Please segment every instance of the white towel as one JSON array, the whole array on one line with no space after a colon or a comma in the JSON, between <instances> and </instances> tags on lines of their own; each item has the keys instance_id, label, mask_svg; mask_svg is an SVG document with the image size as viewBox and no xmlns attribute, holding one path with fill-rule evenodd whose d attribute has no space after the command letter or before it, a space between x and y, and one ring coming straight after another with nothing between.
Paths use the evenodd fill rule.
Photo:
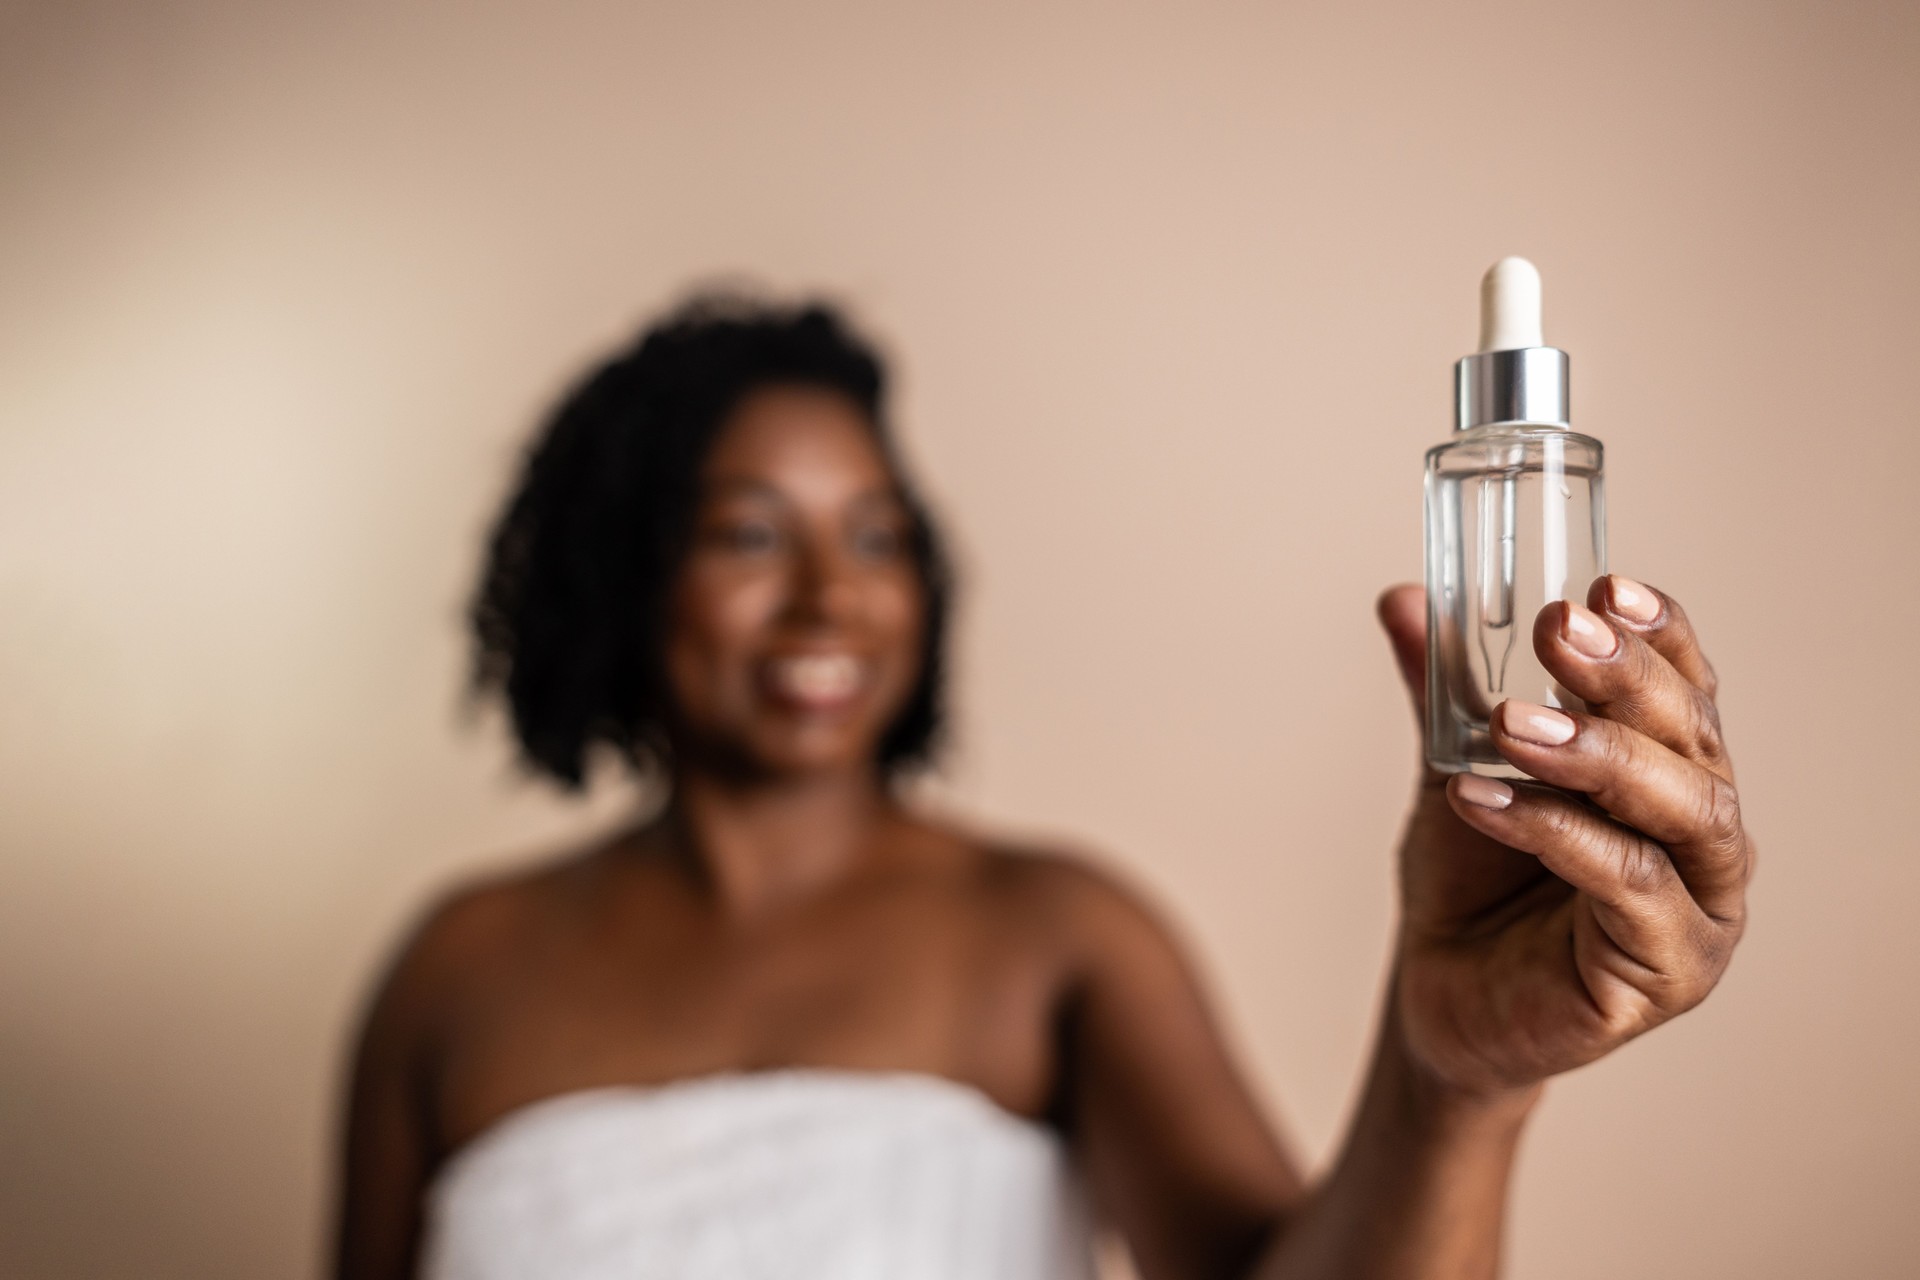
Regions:
<instances>
[{"instance_id":1,"label":"white towel","mask_svg":"<svg viewBox=\"0 0 1920 1280\"><path fill-rule=\"evenodd\" d=\"M512 1112L454 1154L431 1186L423 1276L430 1280L1087 1280L1094 1272L1085 1204L1063 1145L1051 1129L1007 1112L972 1087L932 1075L800 1068L704 1077L657 1087L600 1088L558 1095Z\"/></svg>"}]
</instances>

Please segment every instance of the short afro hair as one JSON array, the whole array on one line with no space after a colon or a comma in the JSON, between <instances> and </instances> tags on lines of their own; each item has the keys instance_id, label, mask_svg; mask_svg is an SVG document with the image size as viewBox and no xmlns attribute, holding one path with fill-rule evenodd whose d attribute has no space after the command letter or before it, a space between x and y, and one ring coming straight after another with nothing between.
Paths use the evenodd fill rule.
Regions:
<instances>
[{"instance_id":1,"label":"short afro hair","mask_svg":"<svg viewBox=\"0 0 1920 1280\"><path fill-rule=\"evenodd\" d=\"M470 615L474 645L473 690L503 693L526 763L570 791L582 787L594 745L611 746L638 771L670 765L664 652L671 584L687 548L699 495L699 472L725 421L747 394L770 385L808 385L847 395L869 423L910 517L910 552L920 579L925 620L917 683L877 746L877 763L889 778L930 763L942 736L947 621L952 587L950 568L928 511L909 482L892 443L884 409L885 371L878 355L831 306L819 302L785 305L708 292L681 304L589 374L554 408L528 452L512 494L494 526Z\"/></svg>"}]
</instances>

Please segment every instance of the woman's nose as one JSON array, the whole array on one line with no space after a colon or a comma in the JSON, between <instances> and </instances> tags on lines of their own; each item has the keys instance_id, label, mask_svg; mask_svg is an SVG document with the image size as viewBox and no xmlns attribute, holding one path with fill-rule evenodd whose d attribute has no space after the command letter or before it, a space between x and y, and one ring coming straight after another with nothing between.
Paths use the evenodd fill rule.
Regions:
<instances>
[{"instance_id":1,"label":"woman's nose","mask_svg":"<svg viewBox=\"0 0 1920 1280\"><path fill-rule=\"evenodd\" d=\"M841 623L849 618L856 604L857 588L848 558L832 546L804 545L795 561L794 578L790 602L793 613L802 620L813 623Z\"/></svg>"}]
</instances>

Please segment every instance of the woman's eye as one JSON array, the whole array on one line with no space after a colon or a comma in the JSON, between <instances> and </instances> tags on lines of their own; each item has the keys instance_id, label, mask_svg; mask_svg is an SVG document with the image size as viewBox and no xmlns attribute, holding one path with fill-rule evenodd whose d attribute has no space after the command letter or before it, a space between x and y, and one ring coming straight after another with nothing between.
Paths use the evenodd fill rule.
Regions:
<instances>
[{"instance_id":1,"label":"woman's eye","mask_svg":"<svg viewBox=\"0 0 1920 1280\"><path fill-rule=\"evenodd\" d=\"M760 521L744 521L724 524L713 529L709 536L714 543L725 550L743 554L763 554L777 550L780 544L780 533L773 525Z\"/></svg>"},{"instance_id":2,"label":"woman's eye","mask_svg":"<svg viewBox=\"0 0 1920 1280\"><path fill-rule=\"evenodd\" d=\"M899 555L904 547L904 538L899 530L886 526L870 526L856 530L854 537L855 552L864 559L875 560L890 559Z\"/></svg>"}]
</instances>

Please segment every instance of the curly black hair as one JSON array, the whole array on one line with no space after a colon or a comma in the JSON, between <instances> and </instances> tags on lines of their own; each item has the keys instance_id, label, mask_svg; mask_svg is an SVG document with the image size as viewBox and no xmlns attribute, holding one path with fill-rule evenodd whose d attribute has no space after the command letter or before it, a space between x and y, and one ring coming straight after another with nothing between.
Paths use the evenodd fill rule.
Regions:
<instances>
[{"instance_id":1,"label":"curly black hair","mask_svg":"<svg viewBox=\"0 0 1920 1280\"><path fill-rule=\"evenodd\" d=\"M530 448L510 499L495 523L470 615L474 644L473 691L504 694L526 763L570 790L580 789L595 744L611 746L637 770L662 769L670 764L664 660L669 588L689 543L702 464L730 413L748 393L773 384L828 388L850 398L867 418L911 519L910 549L923 589L925 620L918 683L878 744L878 764L889 778L931 762L941 737L951 571L933 522L893 449L884 410L885 370L875 350L831 306L818 302L785 305L708 292L681 304L589 374L558 404Z\"/></svg>"}]
</instances>

